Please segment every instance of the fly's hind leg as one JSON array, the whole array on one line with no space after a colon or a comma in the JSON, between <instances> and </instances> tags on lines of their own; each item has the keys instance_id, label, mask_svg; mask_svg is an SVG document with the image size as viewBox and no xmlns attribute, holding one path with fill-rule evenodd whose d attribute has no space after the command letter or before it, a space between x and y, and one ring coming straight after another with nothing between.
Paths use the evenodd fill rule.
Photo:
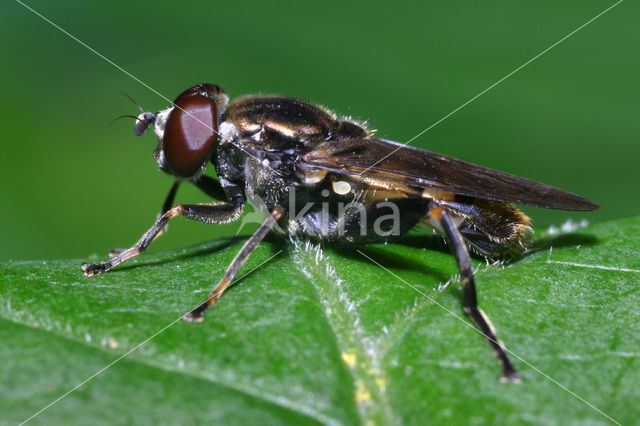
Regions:
<instances>
[{"instance_id":1,"label":"fly's hind leg","mask_svg":"<svg viewBox=\"0 0 640 426\"><path fill-rule=\"evenodd\" d=\"M503 382L520 382L521 378L507 355L503 343L496 337L496 331L488 317L478 306L475 284L469 254L461 234L448 212L443 208L432 202L429 211L429 218L438 222L450 245L457 261L462 281L462 294L464 311L474 322L492 347L503 369L503 373L499 379Z\"/></svg>"},{"instance_id":2,"label":"fly's hind leg","mask_svg":"<svg viewBox=\"0 0 640 426\"><path fill-rule=\"evenodd\" d=\"M244 201L238 200L234 202L219 204L179 204L169 210L158 219L155 223L142 237L134 246L121 252L117 256L106 262L97 264L83 264L82 267L87 277L105 272L123 262L138 255L146 249L172 218L179 216L183 216L189 219L211 224L221 224L230 222L238 218L243 209Z\"/></svg>"},{"instance_id":3,"label":"fly's hind leg","mask_svg":"<svg viewBox=\"0 0 640 426\"><path fill-rule=\"evenodd\" d=\"M229 286L240 268L242 267L253 251L267 234L277 223L284 211L281 207L277 206L272 211L259 228L246 242L230 264L222 278L210 293L207 299L197 307L183 317L186 321L201 322L204 314L209 307L215 303Z\"/></svg>"}]
</instances>

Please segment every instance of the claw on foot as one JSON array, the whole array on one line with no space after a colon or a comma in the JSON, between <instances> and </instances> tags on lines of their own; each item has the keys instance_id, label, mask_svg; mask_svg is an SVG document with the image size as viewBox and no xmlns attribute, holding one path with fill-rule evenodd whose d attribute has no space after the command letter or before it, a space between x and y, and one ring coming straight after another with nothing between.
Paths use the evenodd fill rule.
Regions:
<instances>
[{"instance_id":1,"label":"claw on foot","mask_svg":"<svg viewBox=\"0 0 640 426\"><path fill-rule=\"evenodd\" d=\"M103 264L86 264L86 263L81 265L84 272L85 276L89 277L92 276L97 275L101 273L106 271L108 269L106 265L107 264L101 263Z\"/></svg>"},{"instance_id":2,"label":"claw on foot","mask_svg":"<svg viewBox=\"0 0 640 426\"><path fill-rule=\"evenodd\" d=\"M511 371L513 372L508 372L501 375L499 379L500 383L513 383L518 384L522 383L522 378L519 373L515 372L517 371Z\"/></svg>"},{"instance_id":3,"label":"claw on foot","mask_svg":"<svg viewBox=\"0 0 640 426\"><path fill-rule=\"evenodd\" d=\"M190 312L184 315L183 319L189 322L194 322L199 323L203 322L204 316L205 311L210 307L210 304L207 300L197 307Z\"/></svg>"},{"instance_id":4,"label":"claw on foot","mask_svg":"<svg viewBox=\"0 0 640 426\"><path fill-rule=\"evenodd\" d=\"M187 321L188 322L202 323L205 316L196 314L195 315L193 311L188 313L183 316L183 320Z\"/></svg>"}]
</instances>

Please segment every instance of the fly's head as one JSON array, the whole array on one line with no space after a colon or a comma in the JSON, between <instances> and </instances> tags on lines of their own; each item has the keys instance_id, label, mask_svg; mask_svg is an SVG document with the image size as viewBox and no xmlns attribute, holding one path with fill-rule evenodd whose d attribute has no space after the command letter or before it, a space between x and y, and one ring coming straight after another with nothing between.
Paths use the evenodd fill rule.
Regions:
<instances>
[{"instance_id":1,"label":"fly's head","mask_svg":"<svg viewBox=\"0 0 640 426\"><path fill-rule=\"evenodd\" d=\"M189 88L183 92L176 98L171 107L156 113L142 112L137 118L133 132L138 136L144 135L149 126L153 124L158 143L153 155L161 170L180 179L192 179L198 177L215 151L219 141L218 125L228 103L228 95L219 87L212 84L200 84Z\"/></svg>"}]
</instances>

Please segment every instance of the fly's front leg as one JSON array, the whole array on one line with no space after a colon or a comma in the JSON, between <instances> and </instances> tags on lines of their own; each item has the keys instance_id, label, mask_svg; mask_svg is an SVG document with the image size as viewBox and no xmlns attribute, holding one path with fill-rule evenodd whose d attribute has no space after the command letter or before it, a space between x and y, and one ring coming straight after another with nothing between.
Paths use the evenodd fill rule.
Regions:
<instances>
[{"instance_id":1,"label":"fly's front leg","mask_svg":"<svg viewBox=\"0 0 640 426\"><path fill-rule=\"evenodd\" d=\"M203 192L215 200L228 201L228 198L218 180L204 175L202 175L194 184ZM159 220L170 210L173 205L176 194L181 182L180 180L176 180L170 190L166 197L161 210L156 219ZM114 258L125 252L125 249L118 248L110 251L109 253L109 257ZM167 231L168 225L166 225L154 236L154 240Z\"/></svg>"},{"instance_id":2,"label":"fly's front leg","mask_svg":"<svg viewBox=\"0 0 640 426\"><path fill-rule=\"evenodd\" d=\"M229 201L219 181L205 175L201 175L194 183L200 190L213 199L223 201ZM159 219L170 210L173 205L176 194L181 182L182 181L176 180L172 186L164 202L161 210L157 218ZM155 238L157 238L167 231L168 225L166 225L156 234Z\"/></svg>"},{"instance_id":3,"label":"fly's front leg","mask_svg":"<svg viewBox=\"0 0 640 426\"><path fill-rule=\"evenodd\" d=\"M180 181L176 180L172 186L169 192L166 197L161 210L158 216L158 218L159 218L170 210L174 202L175 196L180 185Z\"/></svg>"},{"instance_id":4,"label":"fly's front leg","mask_svg":"<svg viewBox=\"0 0 640 426\"><path fill-rule=\"evenodd\" d=\"M201 175L194 183L200 190L210 197L216 200L223 201L227 201L228 197L219 181L215 179L205 175Z\"/></svg>"},{"instance_id":5,"label":"fly's front leg","mask_svg":"<svg viewBox=\"0 0 640 426\"><path fill-rule=\"evenodd\" d=\"M489 318L478 306L475 284L468 251L461 234L447 211L433 202L429 210L429 217L438 221L442 228L457 260L462 282L462 294L464 311L474 322L492 347L503 369L503 373L499 379L503 382L509 381L520 382L521 378L507 355L503 343L496 337L496 331Z\"/></svg>"},{"instance_id":6,"label":"fly's front leg","mask_svg":"<svg viewBox=\"0 0 640 426\"><path fill-rule=\"evenodd\" d=\"M204 314L209 307L215 303L229 286L240 268L241 268L253 251L267 234L276 224L284 212L283 208L277 206L271 212L259 228L246 242L230 264L221 280L211 292L206 300L196 308L182 318L188 321L201 322Z\"/></svg>"},{"instance_id":7,"label":"fly's front leg","mask_svg":"<svg viewBox=\"0 0 640 426\"><path fill-rule=\"evenodd\" d=\"M176 180L172 186L164 202L161 210L158 215L156 220L158 220L170 210L174 202L175 196L180 185L180 181ZM159 237L166 232L168 228L168 223L158 232L154 238L155 239Z\"/></svg>"},{"instance_id":8,"label":"fly's front leg","mask_svg":"<svg viewBox=\"0 0 640 426\"><path fill-rule=\"evenodd\" d=\"M171 209L179 186L181 181L176 180L172 186L169 192L166 197L161 210L156 219L158 220ZM110 258L116 258L122 254L127 250L120 248L110 250L109 255ZM154 239L162 235L166 230L167 226L165 225L154 237Z\"/></svg>"},{"instance_id":9,"label":"fly's front leg","mask_svg":"<svg viewBox=\"0 0 640 426\"><path fill-rule=\"evenodd\" d=\"M201 175L194 183L199 189L207 195L215 200L224 201L229 201L219 181L205 175ZM158 219L170 210L173 204L180 182L178 179L172 186L163 204L162 209L157 218ZM169 225L165 225L155 237L158 238L167 231Z\"/></svg>"},{"instance_id":10,"label":"fly's front leg","mask_svg":"<svg viewBox=\"0 0 640 426\"><path fill-rule=\"evenodd\" d=\"M90 276L102 273L131 258L136 256L145 250L171 219L178 216L183 216L189 219L211 224L219 224L228 223L237 219L242 212L244 204L244 201L239 200L234 202L214 205L210 204L180 204L170 209L159 218L156 222L142 237L134 246L122 252L107 262L96 264L83 264L82 267L86 276Z\"/></svg>"},{"instance_id":11,"label":"fly's front leg","mask_svg":"<svg viewBox=\"0 0 640 426\"><path fill-rule=\"evenodd\" d=\"M160 220L160 218L166 214L170 210L173 205L173 200L175 200L178 189L180 186L180 181L176 180L171 187L167 196L162 204L162 209L155 220ZM170 225L165 224L160 230L153 238L154 240L166 232Z\"/></svg>"}]
</instances>

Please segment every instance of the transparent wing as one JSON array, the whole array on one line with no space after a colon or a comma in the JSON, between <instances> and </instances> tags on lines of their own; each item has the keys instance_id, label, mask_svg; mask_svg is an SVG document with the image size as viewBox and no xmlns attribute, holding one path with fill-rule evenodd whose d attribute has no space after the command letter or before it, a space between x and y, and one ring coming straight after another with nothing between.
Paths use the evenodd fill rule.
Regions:
<instances>
[{"instance_id":1,"label":"transparent wing","mask_svg":"<svg viewBox=\"0 0 640 426\"><path fill-rule=\"evenodd\" d=\"M348 175L375 179L422 188L427 188L476 198L548 208L570 210L598 210L598 205L585 198L557 188L446 156L374 137L367 138L348 140L328 140L309 145L307 150L300 158L298 166L303 172L322 170Z\"/></svg>"}]
</instances>

